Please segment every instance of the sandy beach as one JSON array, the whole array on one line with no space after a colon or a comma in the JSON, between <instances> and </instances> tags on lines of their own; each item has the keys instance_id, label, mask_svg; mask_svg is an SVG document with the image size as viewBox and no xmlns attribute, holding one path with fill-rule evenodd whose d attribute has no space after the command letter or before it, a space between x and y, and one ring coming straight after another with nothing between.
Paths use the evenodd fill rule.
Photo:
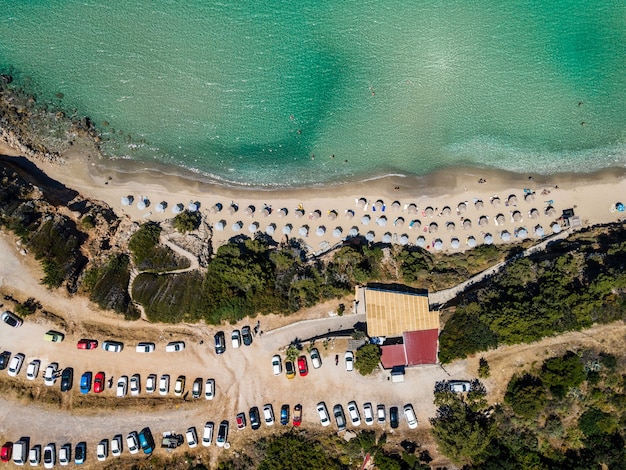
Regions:
<instances>
[{"instance_id":1,"label":"sandy beach","mask_svg":"<svg viewBox=\"0 0 626 470\"><path fill-rule=\"evenodd\" d=\"M74 148L63 156L64 164L33 161L47 175L90 198L106 202L119 215L138 222L159 221L174 217L172 207L188 208L190 203L195 204L213 229L213 245L215 249L235 235L252 236L256 231L266 232L269 225L274 229L273 239L280 241L287 237L302 238L313 254L324 251L354 233L369 237L375 242L416 245L435 251L454 252L491 241L495 243L513 243L527 238L538 239L569 227L561 217L565 209L573 209L583 226L612 222L622 219L626 213L615 210L616 202L622 202L626 193L626 178L623 169L609 170L591 174L525 175L478 169L448 169L420 178L398 176L320 187L293 189L271 189L238 187L200 181L198 176L169 175L136 162L120 160L110 161L92 159L86 149ZM0 149L3 154L17 156L18 152L4 145ZM161 212L156 209L161 202L167 207ZM146 209L137 208L139 201L144 201ZM133 201L130 205L124 205L123 197Z\"/></svg>"}]
</instances>

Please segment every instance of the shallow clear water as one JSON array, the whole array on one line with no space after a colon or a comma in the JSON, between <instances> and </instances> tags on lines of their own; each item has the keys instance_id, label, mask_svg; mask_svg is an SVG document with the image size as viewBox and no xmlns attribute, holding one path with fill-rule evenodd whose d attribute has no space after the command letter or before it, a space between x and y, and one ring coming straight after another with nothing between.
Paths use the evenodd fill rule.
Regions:
<instances>
[{"instance_id":1,"label":"shallow clear water","mask_svg":"<svg viewBox=\"0 0 626 470\"><path fill-rule=\"evenodd\" d=\"M43 99L60 101L65 108L89 115L109 138L106 149L110 155L183 166L223 179L253 184L294 185L394 173L421 175L450 165L486 166L526 172L584 171L626 164L626 4L622 1L447 1L335 1L295 2L262 0L230 2L139 0L132 2L82 0L0 1L0 67L12 66L21 81L27 81Z\"/></svg>"}]
</instances>

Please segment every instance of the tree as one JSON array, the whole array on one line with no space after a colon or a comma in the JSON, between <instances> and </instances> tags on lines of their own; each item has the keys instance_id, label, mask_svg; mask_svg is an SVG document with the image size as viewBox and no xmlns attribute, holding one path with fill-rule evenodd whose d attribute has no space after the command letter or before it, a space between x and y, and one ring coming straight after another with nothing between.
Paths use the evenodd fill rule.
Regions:
<instances>
[{"instance_id":1,"label":"tree","mask_svg":"<svg viewBox=\"0 0 626 470\"><path fill-rule=\"evenodd\" d=\"M490 375L490 367L488 361L483 357L482 356L479 360L478 375L480 378L488 378Z\"/></svg>"},{"instance_id":2,"label":"tree","mask_svg":"<svg viewBox=\"0 0 626 470\"><path fill-rule=\"evenodd\" d=\"M380 346L371 343L367 343L356 350L355 366L361 375L369 375L377 368L380 361L381 354L381 350Z\"/></svg>"},{"instance_id":3,"label":"tree","mask_svg":"<svg viewBox=\"0 0 626 470\"><path fill-rule=\"evenodd\" d=\"M551 392L560 397L563 397L569 388L576 387L582 383L585 379L585 374L584 367L579 357L569 350L564 356L547 359L543 364L541 378L550 388Z\"/></svg>"},{"instance_id":4,"label":"tree","mask_svg":"<svg viewBox=\"0 0 626 470\"><path fill-rule=\"evenodd\" d=\"M518 415L527 418L535 418L544 407L547 401L546 391L541 380L530 374L527 373L522 376L514 376L509 382L507 391L504 398L505 402L510 405L514 412Z\"/></svg>"}]
</instances>

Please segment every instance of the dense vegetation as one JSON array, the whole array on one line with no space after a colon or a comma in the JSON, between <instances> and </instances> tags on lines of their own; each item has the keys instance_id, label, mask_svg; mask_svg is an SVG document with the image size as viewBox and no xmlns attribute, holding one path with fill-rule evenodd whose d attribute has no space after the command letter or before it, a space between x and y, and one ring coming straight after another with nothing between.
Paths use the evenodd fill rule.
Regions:
<instances>
[{"instance_id":1,"label":"dense vegetation","mask_svg":"<svg viewBox=\"0 0 626 470\"><path fill-rule=\"evenodd\" d=\"M440 408L432 422L434 435L442 452L455 462L468 468L502 470L522 468L584 470L605 468L614 469L626 469L626 395L624 391L624 367L611 355L584 350L578 354L570 352L562 356L549 358L534 370L524 372L511 378L503 405L489 411L479 394L470 392L467 397L440 390L435 395Z\"/></svg>"},{"instance_id":2,"label":"dense vegetation","mask_svg":"<svg viewBox=\"0 0 626 470\"><path fill-rule=\"evenodd\" d=\"M159 244L159 239L162 229L159 223L149 222L142 225L137 232L135 232L129 241L129 248L133 255L133 259L138 270L143 271L159 272L175 270L189 267L189 260L179 256L168 247Z\"/></svg>"},{"instance_id":3,"label":"dense vegetation","mask_svg":"<svg viewBox=\"0 0 626 470\"><path fill-rule=\"evenodd\" d=\"M381 356L381 349L379 345L370 343L367 343L357 349L355 357L355 367L361 375L368 375L377 369Z\"/></svg>"},{"instance_id":4,"label":"dense vegetation","mask_svg":"<svg viewBox=\"0 0 626 470\"><path fill-rule=\"evenodd\" d=\"M586 232L574 236L534 257L514 259L507 267L479 289L467 295L452 317L446 324L440 338L440 361L446 362L503 344L512 344L537 340L547 335L585 328L597 322L602 323L625 318L626 256L626 233L622 226L617 226L597 238Z\"/></svg>"},{"instance_id":5,"label":"dense vegetation","mask_svg":"<svg viewBox=\"0 0 626 470\"><path fill-rule=\"evenodd\" d=\"M174 228L181 233L186 233L195 230L199 227L201 219L200 213L196 211L192 212L188 210L186 210L174 216L173 224Z\"/></svg>"}]
</instances>

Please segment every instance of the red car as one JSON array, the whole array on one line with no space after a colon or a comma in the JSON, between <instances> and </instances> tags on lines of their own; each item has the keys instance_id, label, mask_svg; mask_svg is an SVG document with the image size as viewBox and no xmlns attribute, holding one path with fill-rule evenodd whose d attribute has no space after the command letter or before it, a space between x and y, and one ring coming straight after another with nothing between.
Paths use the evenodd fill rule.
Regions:
<instances>
[{"instance_id":1,"label":"red car","mask_svg":"<svg viewBox=\"0 0 626 470\"><path fill-rule=\"evenodd\" d=\"M0 459L1 461L6 462L10 461L12 455L13 443L11 442L6 442L2 447L0 453Z\"/></svg>"},{"instance_id":2,"label":"red car","mask_svg":"<svg viewBox=\"0 0 626 470\"><path fill-rule=\"evenodd\" d=\"M100 393L104 390L105 386L105 376L104 372L98 372L95 376L93 384L93 389L94 393Z\"/></svg>"},{"instance_id":3,"label":"red car","mask_svg":"<svg viewBox=\"0 0 626 470\"><path fill-rule=\"evenodd\" d=\"M86 350L97 349L98 345L98 341L97 340L89 339L82 339L78 341L77 346L78 349L84 349Z\"/></svg>"},{"instance_id":4,"label":"red car","mask_svg":"<svg viewBox=\"0 0 626 470\"><path fill-rule=\"evenodd\" d=\"M301 404L298 404L294 406L293 419L293 425L296 427L300 426L301 422L302 414L302 408Z\"/></svg>"},{"instance_id":5,"label":"red car","mask_svg":"<svg viewBox=\"0 0 626 470\"><path fill-rule=\"evenodd\" d=\"M237 429L240 430L244 429L246 426L246 418L245 413L238 413L236 417Z\"/></svg>"},{"instance_id":6,"label":"red car","mask_svg":"<svg viewBox=\"0 0 626 470\"><path fill-rule=\"evenodd\" d=\"M298 368L300 376L305 377L308 373L308 368L307 363L306 356L302 355L298 358Z\"/></svg>"}]
</instances>

